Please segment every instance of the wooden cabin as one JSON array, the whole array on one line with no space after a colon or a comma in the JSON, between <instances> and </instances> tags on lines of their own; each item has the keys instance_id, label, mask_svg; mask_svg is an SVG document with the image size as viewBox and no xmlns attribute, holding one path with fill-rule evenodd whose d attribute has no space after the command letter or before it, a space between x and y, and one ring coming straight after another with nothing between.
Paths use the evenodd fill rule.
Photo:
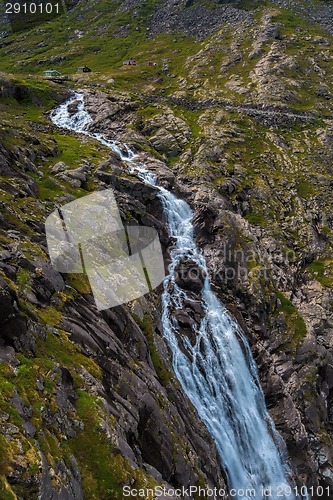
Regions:
<instances>
[{"instance_id":1,"label":"wooden cabin","mask_svg":"<svg viewBox=\"0 0 333 500\"><path fill-rule=\"evenodd\" d=\"M92 71L89 67L85 66L81 67L80 66L77 70L77 72L84 73L88 73Z\"/></svg>"},{"instance_id":2,"label":"wooden cabin","mask_svg":"<svg viewBox=\"0 0 333 500\"><path fill-rule=\"evenodd\" d=\"M134 59L127 59L123 61L123 65L126 66L136 66L137 64L136 60Z\"/></svg>"},{"instance_id":3,"label":"wooden cabin","mask_svg":"<svg viewBox=\"0 0 333 500\"><path fill-rule=\"evenodd\" d=\"M68 76L65 76L60 73L59 71L55 70L47 70L43 72L43 78L59 83L70 80L72 79Z\"/></svg>"},{"instance_id":4,"label":"wooden cabin","mask_svg":"<svg viewBox=\"0 0 333 500\"><path fill-rule=\"evenodd\" d=\"M43 72L43 76L45 77L52 78L52 77L54 78L61 77L62 75L59 71L53 70L47 70Z\"/></svg>"}]
</instances>

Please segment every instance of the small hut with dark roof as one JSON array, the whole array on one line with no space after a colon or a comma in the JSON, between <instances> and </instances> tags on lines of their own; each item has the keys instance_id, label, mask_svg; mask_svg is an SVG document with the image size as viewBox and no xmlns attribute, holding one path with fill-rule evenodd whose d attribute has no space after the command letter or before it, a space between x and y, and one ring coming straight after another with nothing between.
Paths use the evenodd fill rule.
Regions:
<instances>
[{"instance_id":1,"label":"small hut with dark roof","mask_svg":"<svg viewBox=\"0 0 333 500\"><path fill-rule=\"evenodd\" d=\"M78 72L86 73L91 72L91 69L85 65L86 66L80 67L78 68L77 71Z\"/></svg>"}]
</instances>

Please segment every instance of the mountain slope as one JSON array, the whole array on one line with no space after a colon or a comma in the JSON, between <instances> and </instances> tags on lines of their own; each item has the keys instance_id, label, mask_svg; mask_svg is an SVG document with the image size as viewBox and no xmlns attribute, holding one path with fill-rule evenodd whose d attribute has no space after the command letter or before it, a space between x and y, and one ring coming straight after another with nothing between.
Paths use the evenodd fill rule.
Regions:
<instances>
[{"instance_id":1,"label":"mountain slope","mask_svg":"<svg viewBox=\"0 0 333 500\"><path fill-rule=\"evenodd\" d=\"M152 189L142 189L141 183L126 173L126 165L92 141L57 131L41 113L66 95L61 89L46 86L37 95L36 88L2 79L3 90L8 96L2 100L1 133L1 347L1 498L83 498L122 498L122 487L129 484L134 488L152 487L156 484L185 486L189 484L225 488L213 442L173 377L167 349L159 334L158 295L101 314L96 311L86 278L82 275L60 275L48 263L43 223L50 212L63 203L101 187L109 169L117 169L117 198L124 220L156 224L155 216L162 211ZM165 227L159 223L162 239L167 244ZM8 130L9 121L16 112L18 117L14 125Z\"/></svg>"},{"instance_id":2,"label":"mountain slope","mask_svg":"<svg viewBox=\"0 0 333 500\"><path fill-rule=\"evenodd\" d=\"M27 76L52 67L75 76L70 85L82 89L95 129L131 145L168 186L189 202L195 212L196 239L206 257L215 290L245 331L257 361L269 411L288 446L298 484L333 486L333 403L332 350L333 335L332 180L332 3L319 0L258 2L135 1L79 3L64 17L17 34L4 33L0 50L0 70L20 75L1 79L1 240L2 297L1 352L4 394L2 402L3 496L24 498L25 487L36 497L38 491L82 491L89 498L121 498L121 486L134 480L136 485L155 483L225 485L214 446L173 376L170 359L161 336L159 293L97 317L85 279L59 276L48 267L42 223L55 206L109 184L117 190L125 218L158 227L166 252L170 243L156 194L142 190L140 181L128 175L126 166L96 143L57 131L43 113L69 95L63 87ZM182 319L182 333L190 337L194 311L186 310ZM76 68L86 64L94 70L90 75L75 75ZM138 66L122 67L122 60L135 56ZM75 169L87 179L77 187ZM62 160L69 174L64 176L58 164ZM97 449L91 457L86 449Z\"/></svg>"}]
</instances>

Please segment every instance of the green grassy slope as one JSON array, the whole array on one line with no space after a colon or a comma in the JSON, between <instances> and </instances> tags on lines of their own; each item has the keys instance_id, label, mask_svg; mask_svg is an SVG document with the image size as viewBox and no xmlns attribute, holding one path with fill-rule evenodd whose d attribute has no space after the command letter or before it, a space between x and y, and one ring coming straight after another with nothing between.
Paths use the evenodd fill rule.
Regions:
<instances>
[{"instance_id":1,"label":"green grassy slope","mask_svg":"<svg viewBox=\"0 0 333 500\"><path fill-rule=\"evenodd\" d=\"M122 485L128 482L140 487L154 484L142 469L132 470L127 459L114 452L114 446L101 431L101 425L115 426L115 418L106 412L100 397L92 393L86 382L87 376L99 383L102 378L101 368L74 343L60 326L66 304L90 292L89 283L84 275L70 275L66 277L67 286L64 291L53 294L51 302L41 307L31 300L33 282L42 278L42 269L20 268L21 259L48 261L48 257L36 239L44 226L45 219L58 203L64 203L65 196L80 197L97 188L90 177L82 188L74 188L68 183L54 179L49 168L60 160L72 167L77 167L83 159L91 165L93 174L95 167L108 156L106 148L91 140L59 131L50 125L46 112L56 105L67 93L59 86L51 83L20 79L1 81L2 88L15 89L15 96L0 98L0 146L9 154L21 154L22 162L13 162L13 175L0 175L0 218L9 224L10 231L0 227L0 252L5 252L9 245L15 245L19 234L19 256L10 261L12 273L1 268L0 277L15 295L23 323L29 321L39 325L34 337L32 350L19 348L16 368L5 362L0 362L0 420L10 431L2 427L0 439L0 498L6 500L38 498L41 464L40 451L44 454L49 465L56 471L52 478L52 486L59 487L61 482L57 468L60 461L70 468L73 454L77 459L85 497L93 499L122 499ZM59 384L65 369L73 384L75 404L71 409L64 409L58 399ZM31 412L29 419L35 430L33 436L26 433L22 418L11 400L16 394ZM82 423L71 436L57 425L61 422ZM28 195L26 189L29 176L37 188L34 196ZM23 163L24 152L34 158L34 168ZM6 480L19 468L21 472L20 480ZM37 380L43 380L43 389L37 387ZM24 170L27 178L19 177Z\"/></svg>"},{"instance_id":2,"label":"green grassy slope","mask_svg":"<svg viewBox=\"0 0 333 500\"><path fill-rule=\"evenodd\" d=\"M79 76L81 82L85 81L127 91L159 92L168 94L186 89L188 96L222 98L239 103L248 101L286 104L297 109L308 110L314 107L327 114L331 109L330 96L333 92L332 83L333 63L328 54L331 38L317 25L310 25L308 21L266 2L247 11L244 22L222 23L220 30L202 41L198 41L179 32L160 34L151 38L149 28L150 16L159 6L159 2L155 0L140 2L133 8L125 11L119 2L100 1L96 2L81 2L65 15L26 32L10 34L0 46L0 70L7 73L41 75L44 70L54 68L62 72L77 77L76 71L79 66L88 65L93 70L92 74ZM135 67L122 67L122 61L127 58L135 58L139 64ZM193 5L189 5L184 12L185 20ZM273 26L276 33L270 36L268 28ZM237 8L249 7L240 3ZM148 66L149 61L157 66ZM252 56L257 47L258 53ZM274 78L278 84L274 86Z\"/></svg>"}]
</instances>

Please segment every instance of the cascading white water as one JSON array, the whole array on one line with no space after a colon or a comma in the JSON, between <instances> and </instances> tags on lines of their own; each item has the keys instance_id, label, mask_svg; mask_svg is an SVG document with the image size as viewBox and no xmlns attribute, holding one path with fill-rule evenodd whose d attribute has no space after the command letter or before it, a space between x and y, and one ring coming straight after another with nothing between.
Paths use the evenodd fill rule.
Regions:
<instances>
[{"instance_id":1,"label":"cascading white water","mask_svg":"<svg viewBox=\"0 0 333 500\"><path fill-rule=\"evenodd\" d=\"M162 300L162 312L163 334L172 352L174 370L183 388L214 439L227 475L229 488L234 490L233 498L279 499L284 498L291 500L295 498L289 477L290 470L286 462L286 448L267 411L254 360L246 339L236 324L211 289L206 262L201 252L197 249L193 233L193 213L187 203L156 183L156 177L143 166L135 163L135 156L126 145L122 145L125 156L115 141L109 140L99 133L89 132L89 125L93 122L84 107L83 95L75 93L72 99L55 110L51 115L52 122L56 125L94 138L118 153L131 167L143 181L159 187L159 195L167 218L170 234L175 239L175 245L170 254L171 262L165 279ZM189 259L206 272L201 298L204 315L200 325L195 331L196 340L193 346L186 336L180 334L177 321L171 312L185 307L183 303L191 298L178 286L175 280L175 269L185 259ZM77 110L73 115L68 112L68 106L75 101L79 102Z\"/></svg>"}]
</instances>

